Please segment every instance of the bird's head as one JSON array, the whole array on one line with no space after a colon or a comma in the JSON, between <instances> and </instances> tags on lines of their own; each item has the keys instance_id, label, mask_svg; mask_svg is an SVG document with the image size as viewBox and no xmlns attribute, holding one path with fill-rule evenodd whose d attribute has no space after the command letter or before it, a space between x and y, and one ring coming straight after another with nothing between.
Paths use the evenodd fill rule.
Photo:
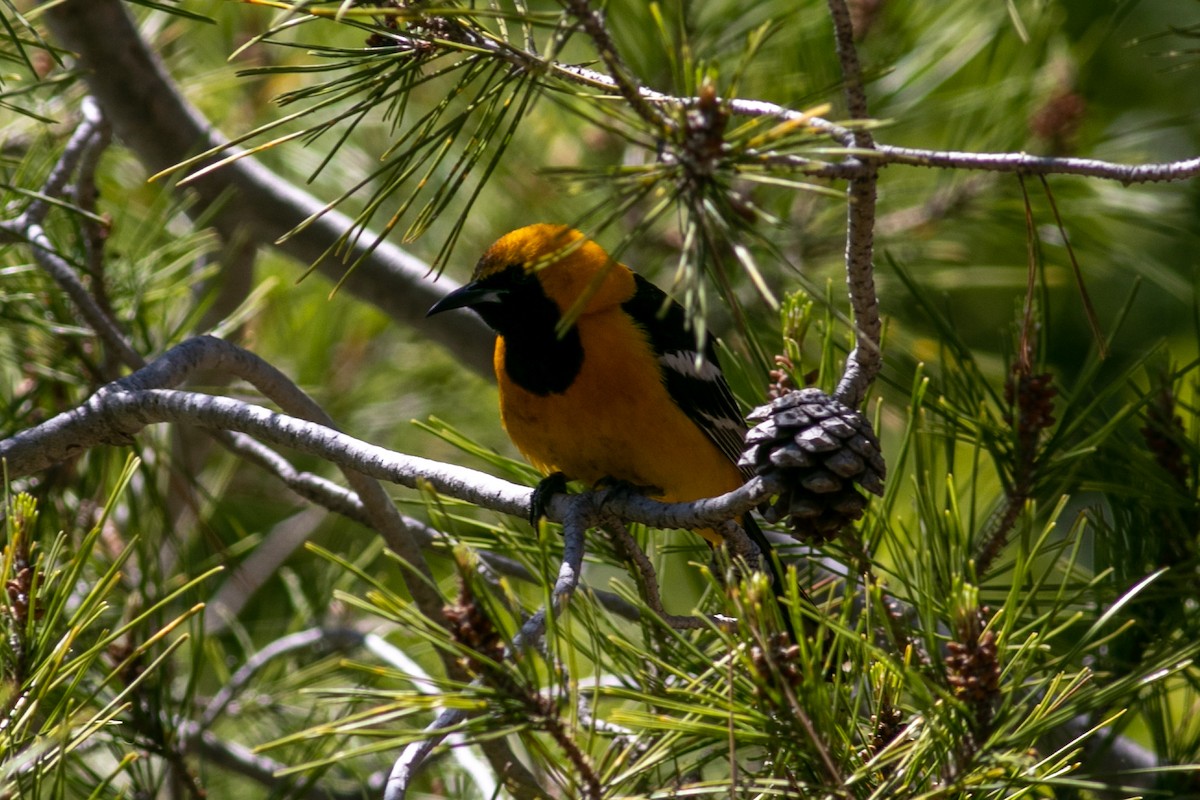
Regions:
<instances>
[{"instance_id":1,"label":"bird's head","mask_svg":"<svg viewBox=\"0 0 1200 800\"><path fill-rule=\"evenodd\" d=\"M472 308L493 328L503 334L536 318L578 316L620 304L633 295L633 275L627 268L616 262L599 246L577 231L563 225L535 224L508 233L490 247L477 263L471 282L449 294L430 309L429 315L456 308Z\"/></svg>"}]
</instances>

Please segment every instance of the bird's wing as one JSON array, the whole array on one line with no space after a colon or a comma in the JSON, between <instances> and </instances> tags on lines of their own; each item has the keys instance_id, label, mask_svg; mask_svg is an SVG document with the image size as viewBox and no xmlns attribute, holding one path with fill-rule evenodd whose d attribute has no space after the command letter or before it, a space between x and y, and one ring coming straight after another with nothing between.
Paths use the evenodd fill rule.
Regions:
<instances>
[{"instance_id":1,"label":"bird's wing","mask_svg":"<svg viewBox=\"0 0 1200 800\"><path fill-rule=\"evenodd\" d=\"M666 387L671 398L732 462L736 463L743 451L746 427L735 400L719 366L711 338L706 341L702 358L698 358L695 337L687 328L685 310L655 285L635 273L635 295L621 306L647 333L662 370Z\"/></svg>"}]
</instances>

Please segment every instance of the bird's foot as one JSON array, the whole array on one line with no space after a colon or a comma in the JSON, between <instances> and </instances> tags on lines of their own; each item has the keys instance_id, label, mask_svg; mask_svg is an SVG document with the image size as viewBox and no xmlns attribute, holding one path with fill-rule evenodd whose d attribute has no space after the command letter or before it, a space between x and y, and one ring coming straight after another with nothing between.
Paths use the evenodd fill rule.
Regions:
<instances>
[{"instance_id":1,"label":"bird's foot","mask_svg":"<svg viewBox=\"0 0 1200 800\"><path fill-rule=\"evenodd\" d=\"M529 521L536 528L540 519L546 516L550 501L553 495L566 492L567 479L565 474L561 472L554 472L542 479L534 489L531 499Z\"/></svg>"}]
</instances>

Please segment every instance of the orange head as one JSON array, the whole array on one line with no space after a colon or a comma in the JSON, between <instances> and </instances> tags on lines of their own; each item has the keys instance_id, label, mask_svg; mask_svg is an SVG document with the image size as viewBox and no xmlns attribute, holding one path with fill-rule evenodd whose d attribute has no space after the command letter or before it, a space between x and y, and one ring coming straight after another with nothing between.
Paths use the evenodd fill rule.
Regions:
<instances>
[{"instance_id":1,"label":"orange head","mask_svg":"<svg viewBox=\"0 0 1200 800\"><path fill-rule=\"evenodd\" d=\"M563 225L535 224L508 233L492 245L477 263L471 282L448 295L429 310L429 315L460 307L474 309L497 332L504 335L516 328L525 327L533 320L551 317L578 316L611 307L627 300L633 294L633 276L627 268L613 260L605 250L579 232Z\"/></svg>"}]
</instances>

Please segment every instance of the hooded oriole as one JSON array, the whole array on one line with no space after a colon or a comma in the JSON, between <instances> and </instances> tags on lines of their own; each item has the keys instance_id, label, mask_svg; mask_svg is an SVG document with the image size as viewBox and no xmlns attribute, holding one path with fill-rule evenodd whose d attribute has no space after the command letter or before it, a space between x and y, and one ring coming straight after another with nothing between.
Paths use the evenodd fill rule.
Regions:
<instances>
[{"instance_id":1,"label":"hooded oriole","mask_svg":"<svg viewBox=\"0 0 1200 800\"><path fill-rule=\"evenodd\" d=\"M653 284L612 259L600 246L566 226L539 224L512 231L490 247L477 264L472 281L443 298L428 311L430 315L457 308L472 308L497 334L494 357L503 426L521 453L545 475L557 473L592 484L612 479L648 489L656 497L673 503L716 496L740 487L746 478L736 465L744 445L745 424L718 363L712 340L706 341L701 359L697 357L695 336L687 330L684 310ZM766 538L747 513L741 523L771 569L777 593L782 590ZM708 530L699 532L714 545L722 541L718 533ZM562 320L574 320L564 330Z\"/></svg>"}]
</instances>

